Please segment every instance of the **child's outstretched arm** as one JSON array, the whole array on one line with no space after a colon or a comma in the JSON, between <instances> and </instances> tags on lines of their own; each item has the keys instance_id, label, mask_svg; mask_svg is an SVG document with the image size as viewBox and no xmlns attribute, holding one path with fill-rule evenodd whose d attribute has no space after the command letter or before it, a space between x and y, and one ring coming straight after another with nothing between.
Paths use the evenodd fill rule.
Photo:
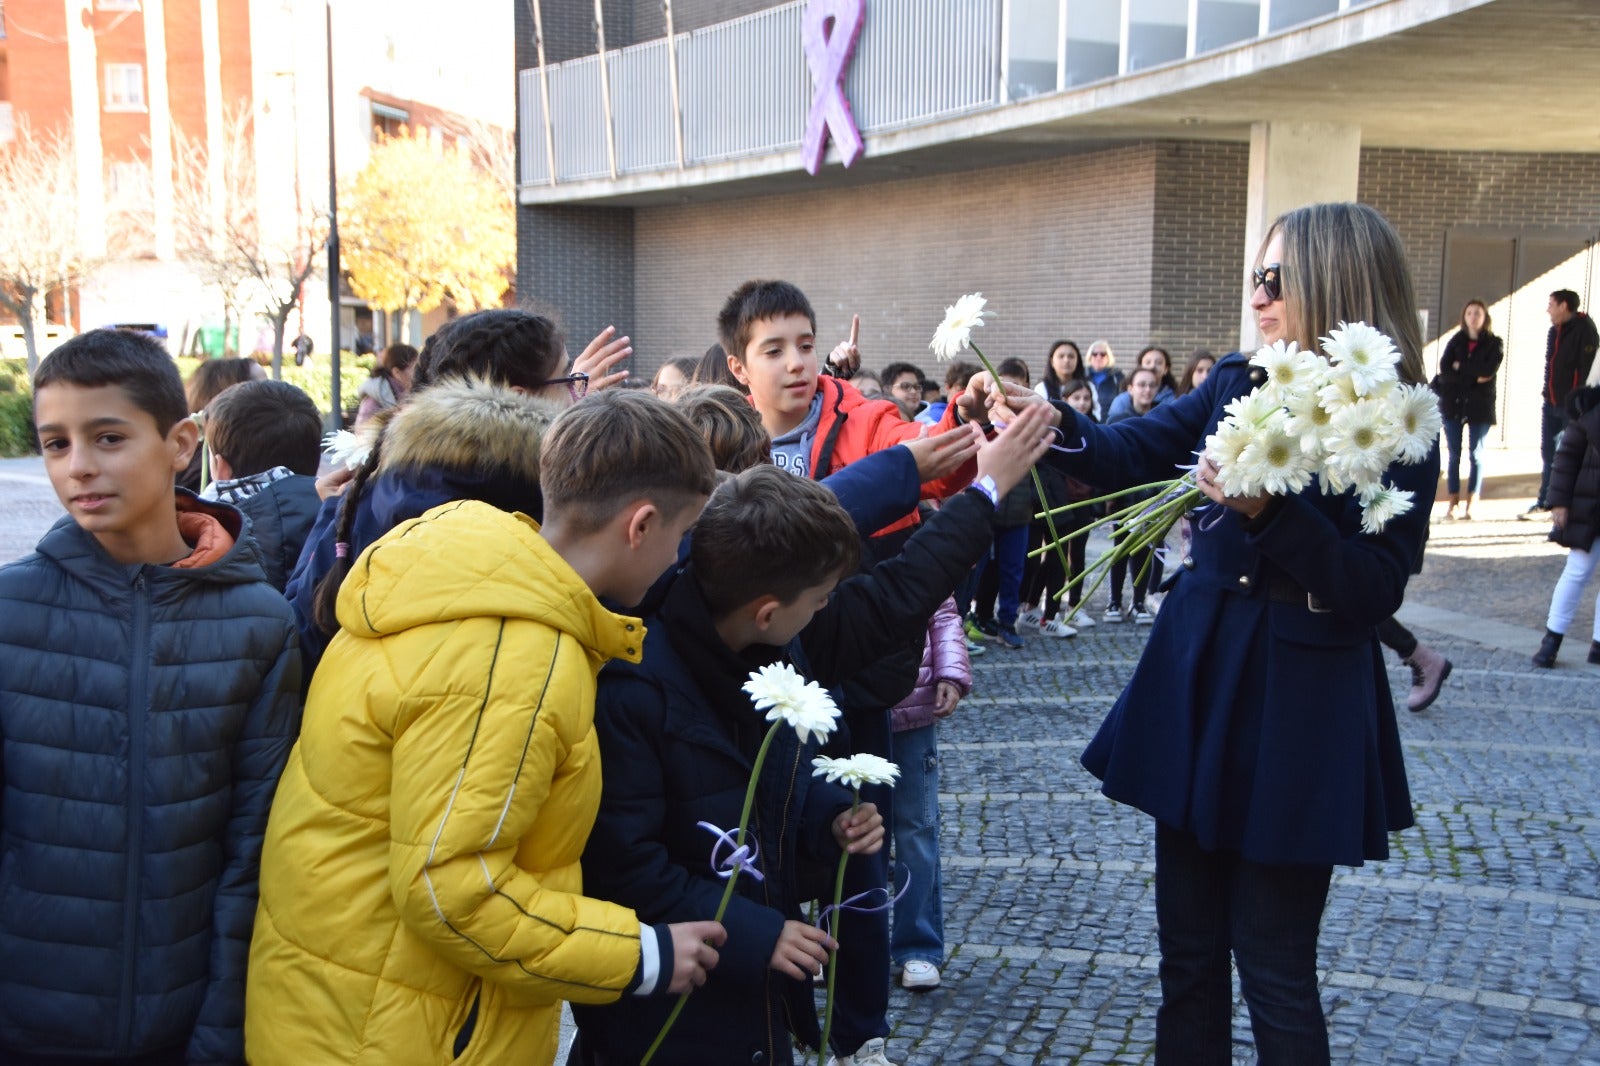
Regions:
<instances>
[{"instance_id":1,"label":"child's outstretched arm","mask_svg":"<svg viewBox=\"0 0 1600 1066\"><path fill-rule=\"evenodd\" d=\"M259 893L259 865L268 817L277 783L299 731L301 716L301 663L298 638L285 613L279 650L247 712L233 747L231 793L232 805L223 842L224 863L215 898L208 985L187 1050L187 1061L193 1063L244 1062L243 1024L246 970Z\"/></svg>"}]
</instances>

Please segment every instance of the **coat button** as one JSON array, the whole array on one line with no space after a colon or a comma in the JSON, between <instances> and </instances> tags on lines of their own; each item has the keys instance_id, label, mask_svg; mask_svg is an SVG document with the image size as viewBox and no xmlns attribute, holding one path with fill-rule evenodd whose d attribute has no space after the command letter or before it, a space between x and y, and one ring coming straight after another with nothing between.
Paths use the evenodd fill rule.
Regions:
<instances>
[{"instance_id":1,"label":"coat button","mask_svg":"<svg viewBox=\"0 0 1600 1066\"><path fill-rule=\"evenodd\" d=\"M635 632L635 625L632 623L628 623L625 627L627 632Z\"/></svg>"},{"instance_id":2,"label":"coat button","mask_svg":"<svg viewBox=\"0 0 1600 1066\"><path fill-rule=\"evenodd\" d=\"M1238 580L1238 583L1242 591L1249 591L1252 587L1252 579L1247 575L1241 575Z\"/></svg>"},{"instance_id":3,"label":"coat button","mask_svg":"<svg viewBox=\"0 0 1600 1066\"><path fill-rule=\"evenodd\" d=\"M1182 566L1186 569L1193 570L1195 565L1195 561L1192 556L1185 556L1182 561Z\"/></svg>"}]
</instances>

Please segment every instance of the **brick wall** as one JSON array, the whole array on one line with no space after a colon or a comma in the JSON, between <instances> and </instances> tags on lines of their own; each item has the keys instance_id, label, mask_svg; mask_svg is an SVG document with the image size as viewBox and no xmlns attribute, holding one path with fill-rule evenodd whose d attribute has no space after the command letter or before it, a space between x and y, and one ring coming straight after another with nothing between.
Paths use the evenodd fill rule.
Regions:
<instances>
[{"instance_id":1,"label":"brick wall","mask_svg":"<svg viewBox=\"0 0 1600 1066\"><path fill-rule=\"evenodd\" d=\"M605 325L615 325L624 334L632 331L634 300L634 239L633 210L621 208L550 206L518 209L518 273L516 287L520 305L553 317L564 329L573 356Z\"/></svg>"},{"instance_id":2,"label":"brick wall","mask_svg":"<svg viewBox=\"0 0 1600 1066\"><path fill-rule=\"evenodd\" d=\"M852 312L862 315L861 344L868 367L905 359L934 368L927 344L947 305L964 292L982 291L996 315L977 337L992 360L1019 355L1038 373L1051 340L1066 335L1085 345L1095 336L1107 336L1117 349L1135 349L1148 340L1152 254L1150 221L1155 204L1158 150L1152 146L1135 146L1028 165L899 181L880 185L691 205L638 209L636 231L636 346L640 369L652 368L670 356L701 353L714 336L714 317L725 296L744 279L781 276L803 287L815 306L824 348L846 337Z\"/></svg>"},{"instance_id":3,"label":"brick wall","mask_svg":"<svg viewBox=\"0 0 1600 1066\"><path fill-rule=\"evenodd\" d=\"M1445 232L1451 226L1501 226L1510 229L1569 227L1600 229L1600 155L1433 152L1387 149L1369 149L1362 151L1359 198L1382 210L1399 231L1413 264L1420 306L1452 320L1458 310L1439 307Z\"/></svg>"},{"instance_id":4,"label":"brick wall","mask_svg":"<svg viewBox=\"0 0 1600 1066\"><path fill-rule=\"evenodd\" d=\"M1176 373L1180 373L1191 350L1202 346L1220 355L1237 347L1242 287L1249 149L1247 145L1204 142L1164 143L1157 148L1157 200L1152 226L1153 263L1150 343L1162 345L1171 353Z\"/></svg>"}]
</instances>

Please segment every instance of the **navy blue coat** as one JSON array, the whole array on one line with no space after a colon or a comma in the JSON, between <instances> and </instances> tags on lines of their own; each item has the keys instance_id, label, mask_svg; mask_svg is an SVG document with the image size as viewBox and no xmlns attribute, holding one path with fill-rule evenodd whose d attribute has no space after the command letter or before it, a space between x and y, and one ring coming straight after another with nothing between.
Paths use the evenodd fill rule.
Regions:
<instances>
[{"instance_id":1,"label":"navy blue coat","mask_svg":"<svg viewBox=\"0 0 1600 1066\"><path fill-rule=\"evenodd\" d=\"M175 1051L191 1062L243 1062L244 977L257 900L257 868L272 795L300 723L299 660L292 618L280 594L266 584L238 512L222 504L205 504L237 537L233 549L212 565L189 569L119 565L68 516L52 527L33 554L0 569L0 748L4 757L0 805L0 1053L52 1054L75 1060Z\"/></svg>"},{"instance_id":2,"label":"navy blue coat","mask_svg":"<svg viewBox=\"0 0 1600 1066\"><path fill-rule=\"evenodd\" d=\"M254 495L236 504L249 520L251 533L257 545L259 559L268 583L283 591L317 517L321 502L317 494L314 476L292 475L273 482Z\"/></svg>"},{"instance_id":3,"label":"navy blue coat","mask_svg":"<svg viewBox=\"0 0 1600 1066\"><path fill-rule=\"evenodd\" d=\"M641 664L610 663L601 675L595 718L604 775L601 807L582 859L586 893L634 908L646 923L710 919L724 887L709 871L712 836L695 825L703 819L731 832L737 824L755 752L769 725L739 689L753 669L786 658L803 675L830 687L861 671L913 633L926 632L926 619L988 547L993 507L980 493L967 491L955 496L911 537L900 555L841 583L829 603L786 649L756 645L737 655L721 642L689 565L674 577L656 616L650 619ZM831 836L831 820L851 803L850 792L811 776L817 741L801 746L792 730L780 729L764 763L752 820L765 881L741 875L724 922L729 935L711 980L693 994L654 1062L667 1066L711 1062L789 1062L791 1032L814 1047L820 1038L809 985L770 971L768 963L785 920L801 920L800 901L830 894L838 849ZM585 1052L619 1063L638 1062L673 1005L671 999L626 997L605 1007L573 1006Z\"/></svg>"},{"instance_id":4,"label":"navy blue coat","mask_svg":"<svg viewBox=\"0 0 1600 1066\"><path fill-rule=\"evenodd\" d=\"M1172 828L1192 833L1207 850L1235 850L1254 862L1355 865L1388 856L1387 832L1414 824L1395 714L1374 626L1397 611L1425 534L1438 472L1437 446L1423 463L1391 466L1387 480L1415 494L1412 510L1374 536L1360 532L1360 506L1353 495L1324 496L1316 486L1284 499L1250 528L1232 509L1206 509L1197 516L1190 557L1180 561L1135 674L1081 758L1084 766L1101 779L1106 796L1139 808ZM1253 389L1248 363L1237 353L1219 362L1201 388L1117 426L1099 427L1063 407L1066 438L1082 437L1086 448L1075 455L1051 451L1052 461L1108 490L1177 476L1176 464L1189 463L1222 417L1225 403Z\"/></svg>"}]
</instances>

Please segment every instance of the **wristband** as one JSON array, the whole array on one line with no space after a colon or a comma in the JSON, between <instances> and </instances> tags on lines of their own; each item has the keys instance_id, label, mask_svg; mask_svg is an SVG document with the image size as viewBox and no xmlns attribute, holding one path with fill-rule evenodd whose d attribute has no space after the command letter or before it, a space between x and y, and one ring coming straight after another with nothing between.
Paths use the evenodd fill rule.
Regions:
<instances>
[{"instance_id":1,"label":"wristband","mask_svg":"<svg viewBox=\"0 0 1600 1066\"><path fill-rule=\"evenodd\" d=\"M1000 504L1000 494L997 486L992 476L984 475L973 482L969 487L985 496L997 510Z\"/></svg>"}]
</instances>

